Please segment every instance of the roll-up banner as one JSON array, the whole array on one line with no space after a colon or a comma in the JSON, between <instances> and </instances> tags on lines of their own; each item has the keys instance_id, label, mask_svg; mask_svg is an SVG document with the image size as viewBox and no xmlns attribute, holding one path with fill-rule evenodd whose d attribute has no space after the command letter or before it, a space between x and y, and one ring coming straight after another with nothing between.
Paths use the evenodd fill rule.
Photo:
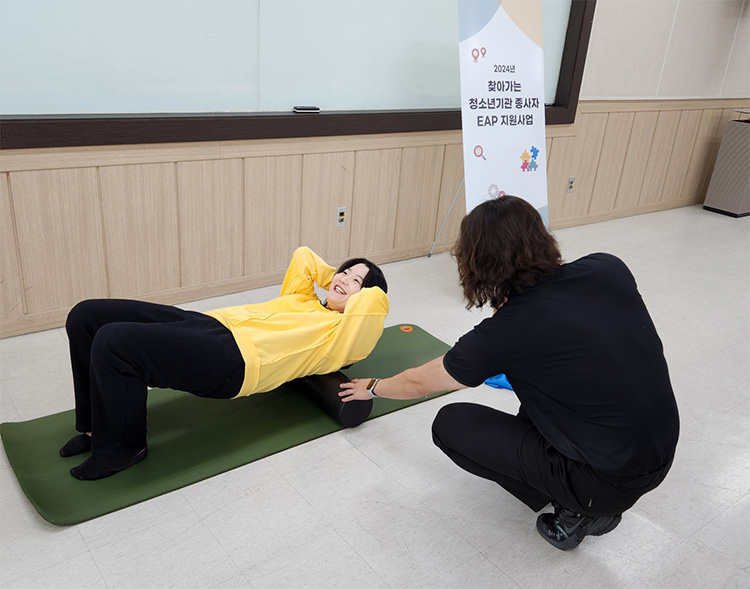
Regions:
<instances>
[{"instance_id":1,"label":"roll-up banner","mask_svg":"<svg viewBox=\"0 0 750 589\"><path fill-rule=\"evenodd\" d=\"M505 194L515 195L528 201L537 209L548 225L545 138L542 0L458 0L458 8L463 144L467 213L486 200Z\"/></svg>"}]
</instances>

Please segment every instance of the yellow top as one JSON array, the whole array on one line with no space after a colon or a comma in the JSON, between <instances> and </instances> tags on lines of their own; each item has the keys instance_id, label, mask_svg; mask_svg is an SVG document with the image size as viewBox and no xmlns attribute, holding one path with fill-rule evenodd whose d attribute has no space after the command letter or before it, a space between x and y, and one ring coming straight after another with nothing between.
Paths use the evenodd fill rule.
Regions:
<instances>
[{"instance_id":1,"label":"yellow top","mask_svg":"<svg viewBox=\"0 0 750 589\"><path fill-rule=\"evenodd\" d=\"M389 309L388 297L379 287L363 288L348 299L344 313L329 310L322 305L315 293L314 283L327 290L336 271L307 247L300 247L295 251L282 285L280 297L264 303L244 305L210 311L206 314L218 320L232 332L245 362L245 379L237 397L273 390L285 382L308 375L334 372L344 366L363 359L371 352L382 333L384 321Z\"/></svg>"}]
</instances>

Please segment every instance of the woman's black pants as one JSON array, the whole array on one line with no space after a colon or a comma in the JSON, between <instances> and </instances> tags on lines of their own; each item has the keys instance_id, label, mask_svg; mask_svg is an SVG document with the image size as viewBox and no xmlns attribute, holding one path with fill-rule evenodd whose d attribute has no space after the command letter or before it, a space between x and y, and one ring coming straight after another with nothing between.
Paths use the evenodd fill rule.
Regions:
<instances>
[{"instance_id":1,"label":"woman's black pants","mask_svg":"<svg viewBox=\"0 0 750 589\"><path fill-rule=\"evenodd\" d=\"M82 301L70 311L65 325L69 340L76 407L76 429L81 432L92 432L92 455L132 455L146 447L146 404L148 387L172 388L205 397L218 398L232 398L238 394L244 379L245 364L231 332L215 319L204 314L168 306L130 300L105 299Z\"/></svg>"},{"instance_id":2,"label":"woman's black pants","mask_svg":"<svg viewBox=\"0 0 750 589\"><path fill-rule=\"evenodd\" d=\"M579 513L592 516L621 514L635 503L637 499L660 484L668 472L671 462L659 471L636 477L619 477L597 472L588 465L568 458L560 453L543 438L522 408L516 416L481 405L468 403L455 403L441 408L433 423L433 440L458 466L473 474L496 482L534 511L539 511L552 501Z\"/></svg>"}]
</instances>

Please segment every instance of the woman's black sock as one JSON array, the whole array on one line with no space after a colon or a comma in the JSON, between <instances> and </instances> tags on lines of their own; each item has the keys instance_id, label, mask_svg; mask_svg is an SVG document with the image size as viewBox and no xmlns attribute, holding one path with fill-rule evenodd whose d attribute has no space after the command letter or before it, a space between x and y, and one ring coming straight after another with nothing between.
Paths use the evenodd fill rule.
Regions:
<instances>
[{"instance_id":1,"label":"woman's black sock","mask_svg":"<svg viewBox=\"0 0 750 589\"><path fill-rule=\"evenodd\" d=\"M147 454L147 447L134 455L124 457L102 456L91 456L78 466L71 469L70 471L73 476L81 480L96 480L108 477L129 467L139 462L145 458Z\"/></svg>"},{"instance_id":2,"label":"woman's black sock","mask_svg":"<svg viewBox=\"0 0 750 589\"><path fill-rule=\"evenodd\" d=\"M77 455L91 451L91 437L85 433L82 433L72 438L61 448L59 452L61 456L68 457Z\"/></svg>"}]
</instances>

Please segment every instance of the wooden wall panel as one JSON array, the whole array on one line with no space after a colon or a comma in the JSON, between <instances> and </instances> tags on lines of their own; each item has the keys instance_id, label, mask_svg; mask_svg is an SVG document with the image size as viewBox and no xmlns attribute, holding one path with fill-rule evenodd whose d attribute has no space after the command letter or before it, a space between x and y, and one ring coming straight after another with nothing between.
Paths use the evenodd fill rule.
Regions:
<instances>
[{"instance_id":1,"label":"wooden wall panel","mask_svg":"<svg viewBox=\"0 0 750 589\"><path fill-rule=\"evenodd\" d=\"M435 236L445 146L429 146L431 147L407 148L403 149L403 157L396 224L395 248L404 248L427 245L426 254Z\"/></svg>"},{"instance_id":2,"label":"wooden wall panel","mask_svg":"<svg viewBox=\"0 0 750 589\"><path fill-rule=\"evenodd\" d=\"M680 118L680 111L663 111L659 113L652 142L649 151L649 159L647 164L638 205L645 205L660 202L669 163Z\"/></svg>"},{"instance_id":3,"label":"wooden wall panel","mask_svg":"<svg viewBox=\"0 0 750 589\"><path fill-rule=\"evenodd\" d=\"M244 250L243 241L244 210L243 193L243 162L239 159L199 161L177 163L177 186L180 236L181 264L181 285L199 285L242 276L244 268L243 263Z\"/></svg>"},{"instance_id":4,"label":"wooden wall panel","mask_svg":"<svg viewBox=\"0 0 750 589\"><path fill-rule=\"evenodd\" d=\"M550 168L553 185L548 187L549 199L555 198L560 201L550 206L550 219L578 218L588 214L607 121L607 114L597 113L595 114L580 114L576 126L577 136L569 138L555 138L553 142L553 154L557 157L562 157L562 161L550 163ZM567 185L569 177L576 177L573 192L567 192Z\"/></svg>"},{"instance_id":5,"label":"wooden wall panel","mask_svg":"<svg viewBox=\"0 0 750 589\"><path fill-rule=\"evenodd\" d=\"M100 169L102 202L109 269L111 297L135 297L180 287L180 257L175 168L173 164L141 165L105 167Z\"/></svg>"},{"instance_id":6,"label":"wooden wall panel","mask_svg":"<svg viewBox=\"0 0 750 589\"><path fill-rule=\"evenodd\" d=\"M658 118L658 112L636 112L634 118L629 139L627 152L623 165L621 177L614 208L619 209L630 209L636 206L641 192L645 173L649 161L650 149Z\"/></svg>"},{"instance_id":7,"label":"wooden wall panel","mask_svg":"<svg viewBox=\"0 0 750 589\"><path fill-rule=\"evenodd\" d=\"M21 278L20 255L17 246L13 212L11 204L8 173L0 174L0 318L19 317L26 313L23 301L23 287Z\"/></svg>"},{"instance_id":8,"label":"wooden wall panel","mask_svg":"<svg viewBox=\"0 0 750 589\"><path fill-rule=\"evenodd\" d=\"M441 225L445 223L436 246L436 252L445 249L452 249L459 232L461 222L466 213L465 185L462 186L456 198L456 193L464 177L463 150L461 145L447 145L445 149L439 204L437 218L437 230L440 231ZM455 197L455 202L451 210L450 207Z\"/></svg>"},{"instance_id":9,"label":"wooden wall panel","mask_svg":"<svg viewBox=\"0 0 750 589\"><path fill-rule=\"evenodd\" d=\"M612 113L608 115L595 181L590 202L589 212L594 213L609 211L613 210L617 196L629 143L634 119L634 113Z\"/></svg>"},{"instance_id":10,"label":"wooden wall panel","mask_svg":"<svg viewBox=\"0 0 750 589\"><path fill-rule=\"evenodd\" d=\"M577 144L575 148L578 155L576 162L576 173L569 175L576 178L574 191L569 196L568 205L565 209L566 216L573 217L585 216L589 211L596 175L599 169L599 162L608 114L591 114L581 118L580 134L576 138Z\"/></svg>"},{"instance_id":11,"label":"wooden wall panel","mask_svg":"<svg viewBox=\"0 0 750 589\"><path fill-rule=\"evenodd\" d=\"M717 152L713 151L715 138L719 135L719 124L722 118L722 109L708 109L703 111L697 133L694 147L688 167L688 171L682 189L683 195L692 202L702 202L707 191L708 183L713 166L711 161L712 157Z\"/></svg>"},{"instance_id":12,"label":"wooden wall panel","mask_svg":"<svg viewBox=\"0 0 750 589\"><path fill-rule=\"evenodd\" d=\"M564 219L567 197L573 198L567 192L568 179L575 166L578 156L573 148L577 143L575 137L554 137L547 153L548 164L547 171L548 208L551 227L557 219Z\"/></svg>"},{"instance_id":13,"label":"wooden wall panel","mask_svg":"<svg viewBox=\"0 0 750 589\"><path fill-rule=\"evenodd\" d=\"M245 256L244 269L245 275L250 275L277 271L282 272L286 270L294 250L301 245L302 159L300 155L247 158L244 163L245 207L244 217L245 221L244 238Z\"/></svg>"},{"instance_id":14,"label":"wooden wall panel","mask_svg":"<svg viewBox=\"0 0 750 589\"><path fill-rule=\"evenodd\" d=\"M400 180L402 149L360 151L356 153L352 209L350 214L351 228L350 255L354 257L364 256L363 252L376 253L394 249L396 212L398 204L398 188Z\"/></svg>"},{"instance_id":15,"label":"wooden wall panel","mask_svg":"<svg viewBox=\"0 0 750 589\"><path fill-rule=\"evenodd\" d=\"M684 198L683 190L696 140L701 119L702 111L689 110L681 112L669 163L665 177L664 186L661 196L660 201L666 201Z\"/></svg>"},{"instance_id":16,"label":"wooden wall panel","mask_svg":"<svg viewBox=\"0 0 750 589\"><path fill-rule=\"evenodd\" d=\"M23 283L28 313L35 313L56 309L68 308L82 299L107 296L107 261L103 241L97 171L93 168L10 173L10 180L23 276Z\"/></svg>"},{"instance_id":17,"label":"wooden wall panel","mask_svg":"<svg viewBox=\"0 0 750 589\"><path fill-rule=\"evenodd\" d=\"M340 152L337 153L304 155L303 159L302 212L302 220L301 237L302 243L309 246L325 260L334 265L349 257L349 247L351 227L350 218L343 227L336 227L336 212L338 207L346 207L350 215L352 210L355 152Z\"/></svg>"},{"instance_id":18,"label":"wooden wall panel","mask_svg":"<svg viewBox=\"0 0 750 589\"><path fill-rule=\"evenodd\" d=\"M133 296L171 304L279 283L295 246L308 244L334 264L352 255L364 255L382 263L422 255L430 250L463 175L460 130L382 135L52 149L0 150L0 214L0 278L2 282L0 337L59 326L73 302L91 296ZM555 229L692 204L703 200L727 121L739 117L733 109L750 107L747 99L721 100L581 101L576 124L546 128L547 164L550 226ZM434 251L451 249L466 206L462 189ZM337 206L350 208L346 227L334 227ZM576 177L574 191L567 193L568 177Z\"/></svg>"}]
</instances>

